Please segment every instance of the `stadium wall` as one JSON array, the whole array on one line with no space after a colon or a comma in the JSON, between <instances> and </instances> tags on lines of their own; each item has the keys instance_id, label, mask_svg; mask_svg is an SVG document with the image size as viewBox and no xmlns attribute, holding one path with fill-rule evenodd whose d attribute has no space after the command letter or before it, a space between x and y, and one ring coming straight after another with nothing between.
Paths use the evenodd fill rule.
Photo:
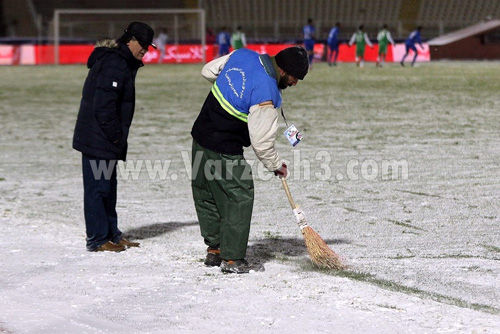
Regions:
<instances>
[{"instance_id":1,"label":"stadium wall","mask_svg":"<svg viewBox=\"0 0 500 334\"><path fill-rule=\"evenodd\" d=\"M457 59L459 60L474 59L495 60L500 59L500 43L485 44L481 35L475 35L449 44L431 47L431 55L432 59Z\"/></svg>"},{"instance_id":2,"label":"stadium wall","mask_svg":"<svg viewBox=\"0 0 500 334\"><path fill-rule=\"evenodd\" d=\"M54 64L54 49L53 45L43 45L26 44L22 45L0 45L0 65L49 65ZM179 45L167 45L165 57L162 63L198 63L202 62L202 50L200 44L183 44ZM68 45L60 45L60 64L85 64L94 47L90 44ZM249 44L248 48L258 52L274 55L281 50L295 44ZM338 62L355 62L355 46L350 47L346 44L340 44ZM405 51L405 44L396 44L396 47L389 46L386 62L400 61ZM365 55L365 61L376 61L378 50L378 45L374 43L374 48L366 48ZM158 63L159 50L150 50L144 57L143 61L146 63ZM315 57L316 61L322 61L326 52L324 44L315 44ZM217 56L217 47L213 45L207 45L206 50L206 58L208 62ZM424 50L420 52L417 61L430 61L428 45L424 43Z\"/></svg>"}]
</instances>

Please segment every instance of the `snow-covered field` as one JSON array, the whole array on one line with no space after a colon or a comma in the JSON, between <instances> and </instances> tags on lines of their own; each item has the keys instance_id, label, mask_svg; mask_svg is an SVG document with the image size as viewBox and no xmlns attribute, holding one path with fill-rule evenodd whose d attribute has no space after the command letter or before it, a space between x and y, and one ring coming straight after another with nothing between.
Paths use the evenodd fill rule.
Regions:
<instances>
[{"instance_id":1,"label":"snow-covered field","mask_svg":"<svg viewBox=\"0 0 500 334\"><path fill-rule=\"evenodd\" d=\"M279 181L254 164L256 197L247 259L261 269L246 275L225 275L202 264L205 248L199 233L185 162L191 148L190 128L210 87L199 75L200 66L146 66L138 72L136 113L129 140L129 164L119 166L118 206L119 226L130 238L141 242L141 248L119 253L90 253L85 250L80 154L71 149L72 133L86 70L83 66L41 67L0 67L0 225L0 333L170 333L193 332L374 333L500 333L500 79L500 63L437 62L414 68L390 66L375 70L370 63L363 70L346 63L332 69L319 63L299 86L283 91L286 118L304 132L304 141L292 150L280 133L277 145L284 158L290 161L292 193L305 212L311 225L350 266L343 272L323 272L312 267L301 236ZM171 163L165 175L152 176L146 165ZM396 162L400 172L393 175L386 166ZM128 169L139 166L141 173L125 175ZM246 152L248 161L255 158L250 149Z\"/></svg>"}]
</instances>

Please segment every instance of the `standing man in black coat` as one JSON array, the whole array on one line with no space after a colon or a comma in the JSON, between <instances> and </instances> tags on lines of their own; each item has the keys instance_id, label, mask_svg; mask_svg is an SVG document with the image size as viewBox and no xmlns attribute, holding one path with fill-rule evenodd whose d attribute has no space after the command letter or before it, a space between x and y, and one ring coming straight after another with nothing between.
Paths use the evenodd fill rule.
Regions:
<instances>
[{"instance_id":1,"label":"standing man in black coat","mask_svg":"<svg viewBox=\"0 0 500 334\"><path fill-rule=\"evenodd\" d=\"M131 242L123 238L117 224L116 201L117 195L116 160L125 160L127 151L127 139L134 112L135 102L135 77L138 69L143 66L142 59L150 45L156 48L153 42L154 30L143 22L131 22L119 40L108 40L98 43L89 58L87 65L90 70L84 84L81 102L73 138L73 148L81 152L84 190L84 211L86 227L87 251L122 251L129 247L138 247L139 243Z\"/></svg>"}]
</instances>

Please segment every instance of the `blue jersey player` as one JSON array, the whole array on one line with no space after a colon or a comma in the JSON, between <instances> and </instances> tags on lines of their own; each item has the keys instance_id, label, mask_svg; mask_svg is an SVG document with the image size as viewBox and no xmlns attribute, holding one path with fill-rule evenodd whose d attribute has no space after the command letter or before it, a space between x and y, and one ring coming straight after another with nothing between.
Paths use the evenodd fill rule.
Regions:
<instances>
[{"instance_id":1,"label":"blue jersey player","mask_svg":"<svg viewBox=\"0 0 500 334\"><path fill-rule=\"evenodd\" d=\"M306 25L303 28L304 42L304 46L308 54L309 66L313 66L312 65L314 54L314 42L315 44L314 38L315 28L313 24L313 19L309 18Z\"/></svg>"},{"instance_id":2,"label":"blue jersey player","mask_svg":"<svg viewBox=\"0 0 500 334\"><path fill-rule=\"evenodd\" d=\"M401 66L404 66L404 61L408 54L411 49L414 53L414 57L411 64L413 67L418 55L418 53L417 49L415 45L418 43L419 44L421 49L423 49L423 47L420 35L422 28L423 27L419 26L414 31L410 33L409 37L405 40L405 46L406 50L405 54L400 62Z\"/></svg>"},{"instance_id":3,"label":"blue jersey player","mask_svg":"<svg viewBox=\"0 0 500 334\"><path fill-rule=\"evenodd\" d=\"M336 65L337 60L339 51L339 45L338 36L340 27L340 23L338 21L330 31L327 40L327 61L329 66ZM332 57L334 57L334 58L332 63Z\"/></svg>"},{"instance_id":4,"label":"blue jersey player","mask_svg":"<svg viewBox=\"0 0 500 334\"><path fill-rule=\"evenodd\" d=\"M217 38L217 42L219 50L218 51L218 57L223 56L229 54L230 43L231 39L229 34L227 31L226 27L223 27L221 32L218 33Z\"/></svg>"}]
</instances>

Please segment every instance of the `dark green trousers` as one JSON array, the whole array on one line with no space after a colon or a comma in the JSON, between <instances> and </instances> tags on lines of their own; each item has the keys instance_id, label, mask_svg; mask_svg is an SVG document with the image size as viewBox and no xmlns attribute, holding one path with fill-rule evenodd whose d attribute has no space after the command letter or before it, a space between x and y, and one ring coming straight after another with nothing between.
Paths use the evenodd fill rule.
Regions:
<instances>
[{"instance_id":1,"label":"dark green trousers","mask_svg":"<svg viewBox=\"0 0 500 334\"><path fill-rule=\"evenodd\" d=\"M236 260L245 258L250 228L254 196L254 188L251 168L242 155L233 155L221 154L202 147L193 139L192 152L192 189L195 206L200 226L201 234L206 244L211 247L220 247L221 258L225 260Z\"/></svg>"}]
</instances>

